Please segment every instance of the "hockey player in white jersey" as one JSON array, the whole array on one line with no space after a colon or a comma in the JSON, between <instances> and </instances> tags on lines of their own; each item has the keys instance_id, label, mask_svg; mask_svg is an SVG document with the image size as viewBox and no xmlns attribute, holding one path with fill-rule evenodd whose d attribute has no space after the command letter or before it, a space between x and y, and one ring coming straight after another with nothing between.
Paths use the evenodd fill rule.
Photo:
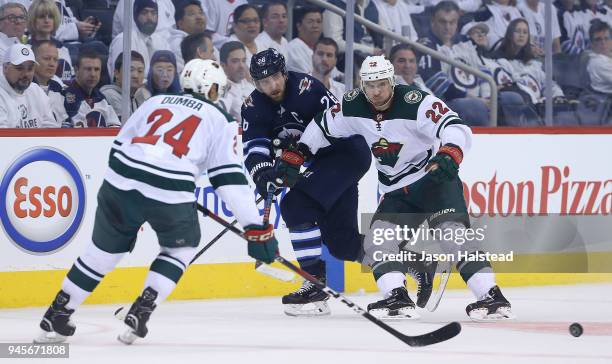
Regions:
<instances>
[{"instance_id":1,"label":"hockey player in white jersey","mask_svg":"<svg viewBox=\"0 0 612 364\"><path fill-rule=\"evenodd\" d=\"M375 242L371 232L377 229L392 229L399 225L417 229L426 219L430 228L455 231L468 228L470 223L458 170L464 155L470 150L472 134L455 112L438 98L414 87L394 84L394 70L392 64L382 56L366 57L360 71L362 89L355 89L345 94L341 105L336 105L317 117L305 130L296 149L283 152L296 153L306 156L316 154L319 149L329 145L328 139L362 135L370 146L378 171L379 186L384 195L372 220L369 234L364 241L365 255L362 262L371 267L378 286L385 298L368 306L370 313L384 317L419 317L405 287L406 263L379 258L385 254L397 255L401 250L405 239L393 238ZM478 300L467 306L466 311L471 318L477 320L505 319L512 317L511 306L497 285L489 262L467 259L457 261L456 268ZM444 235L439 245L448 253L467 252L468 258L478 254L479 247L474 241L459 245ZM279 169L290 171L295 165L283 162Z\"/></svg>"},{"instance_id":2,"label":"hockey player in white jersey","mask_svg":"<svg viewBox=\"0 0 612 364\"><path fill-rule=\"evenodd\" d=\"M186 65L180 79L185 95L158 95L146 101L123 126L113 144L109 159L109 166L98 194L98 203L92 237L83 254L78 257L62 283L62 287L46 312L40 325L43 331L35 342L60 342L73 335L76 327L69 319L75 310L127 253L133 249L139 228L147 221L158 236L161 251L151 265L141 294L132 305L124 320L129 329L117 339L127 344L147 335L147 322L152 312L172 291L195 255L201 237L194 192L196 179L205 171L215 191L231 209L244 229L244 235L248 241L248 254L256 259L269 263L274 260L278 248L271 224L264 226L254 200L254 195L243 172L241 148L238 138L238 123L206 99L208 93L200 60L193 60Z\"/></svg>"}]
</instances>

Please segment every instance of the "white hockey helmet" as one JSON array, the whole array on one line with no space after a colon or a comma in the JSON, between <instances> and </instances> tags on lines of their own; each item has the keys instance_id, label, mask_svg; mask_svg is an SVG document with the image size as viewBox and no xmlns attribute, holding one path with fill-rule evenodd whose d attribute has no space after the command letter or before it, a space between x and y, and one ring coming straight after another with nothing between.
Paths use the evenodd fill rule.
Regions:
<instances>
[{"instance_id":1,"label":"white hockey helmet","mask_svg":"<svg viewBox=\"0 0 612 364\"><path fill-rule=\"evenodd\" d=\"M383 56L368 56L363 62L361 66L359 74L361 79L361 86L363 90L364 82L371 81L387 79L390 81L392 88L395 84L394 67L390 61Z\"/></svg>"},{"instance_id":2,"label":"white hockey helmet","mask_svg":"<svg viewBox=\"0 0 612 364\"><path fill-rule=\"evenodd\" d=\"M221 67L216 61L199 59L193 59L186 64L180 76L180 83L183 91L191 90L191 92L201 94L209 100L209 92L213 85L218 84L218 96L220 97L224 95L227 85L227 77Z\"/></svg>"}]
</instances>

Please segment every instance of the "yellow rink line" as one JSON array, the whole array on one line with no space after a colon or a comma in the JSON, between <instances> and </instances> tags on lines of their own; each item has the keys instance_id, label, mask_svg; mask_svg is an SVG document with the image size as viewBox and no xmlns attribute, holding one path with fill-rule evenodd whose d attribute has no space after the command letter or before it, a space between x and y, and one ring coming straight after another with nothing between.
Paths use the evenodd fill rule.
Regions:
<instances>
[{"instance_id":1,"label":"yellow rink line","mask_svg":"<svg viewBox=\"0 0 612 364\"><path fill-rule=\"evenodd\" d=\"M252 263L226 263L222 264L197 264L190 267L169 299L196 299L271 296L280 296L297 288L300 284L281 282L255 272ZM0 308L12 308L48 305L59 289L67 271L63 270L48 270L44 271L0 272ZM85 302L94 304L130 302L142 291L144 281L148 268L143 266L133 268L120 268L108 274L91 296ZM551 285L612 282L612 273L497 273L497 282L501 287ZM363 273L359 264L348 262L345 266L345 288L347 292L354 292L360 289L371 292L377 291L371 273ZM449 281L448 288L465 288L465 284L455 272Z\"/></svg>"},{"instance_id":2,"label":"yellow rink line","mask_svg":"<svg viewBox=\"0 0 612 364\"><path fill-rule=\"evenodd\" d=\"M280 296L298 288L300 284L282 282L268 277L254 271L254 263L226 263L222 264L197 264L190 266L169 299L237 298L242 297L271 296ZM44 306L49 304L59 289L68 270L48 270L46 271L0 272L0 308L13 308L33 306ZM84 303L96 304L124 302L129 302L133 300L142 292L144 282L148 267L136 267L132 268L119 268L108 274L96 289Z\"/></svg>"}]
</instances>

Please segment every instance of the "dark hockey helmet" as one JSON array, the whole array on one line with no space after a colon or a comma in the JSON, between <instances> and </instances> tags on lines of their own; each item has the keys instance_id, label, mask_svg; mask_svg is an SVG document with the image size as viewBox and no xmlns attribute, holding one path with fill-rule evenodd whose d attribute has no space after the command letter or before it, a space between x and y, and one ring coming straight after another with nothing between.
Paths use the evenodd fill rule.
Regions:
<instances>
[{"instance_id":1,"label":"dark hockey helmet","mask_svg":"<svg viewBox=\"0 0 612 364\"><path fill-rule=\"evenodd\" d=\"M285 74L287 73L285 59L283 55L273 48L269 48L256 54L251 58L250 69L249 69L251 77L255 80L260 80L270 76L278 72Z\"/></svg>"}]
</instances>

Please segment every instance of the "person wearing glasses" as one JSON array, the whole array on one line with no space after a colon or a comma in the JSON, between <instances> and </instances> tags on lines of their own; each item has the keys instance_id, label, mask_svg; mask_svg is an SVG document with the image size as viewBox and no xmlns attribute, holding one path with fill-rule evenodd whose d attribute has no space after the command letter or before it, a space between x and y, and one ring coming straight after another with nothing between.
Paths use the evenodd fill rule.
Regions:
<instances>
[{"instance_id":1,"label":"person wearing glasses","mask_svg":"<svg viewBox=\"0 0 612 364\"><path fill-rule=\"evenodd\" d=\"M27 16L27 12L24 6L18 3L10 2L0 6L0 58L4 57L4 54L9 47L14 44L21 43L25 33Z\"/></svg>"},{"instance_id":2,"label":"person wearing glasses","mask_svg":"<svg viewBox=\"0 0 612 364\"><path fill-rule=\"evenodd\" d=\"M250 64L251 57L255 54L266 49L263 43L256 39L260 33L261 29L261 21L257 10L254 6L245 4L237 7L234 13L234 22L232 26L232 34L229 39L231 41L238 41L245 45L246 58L246 63Z\"/></svg>"}]
</instances>

